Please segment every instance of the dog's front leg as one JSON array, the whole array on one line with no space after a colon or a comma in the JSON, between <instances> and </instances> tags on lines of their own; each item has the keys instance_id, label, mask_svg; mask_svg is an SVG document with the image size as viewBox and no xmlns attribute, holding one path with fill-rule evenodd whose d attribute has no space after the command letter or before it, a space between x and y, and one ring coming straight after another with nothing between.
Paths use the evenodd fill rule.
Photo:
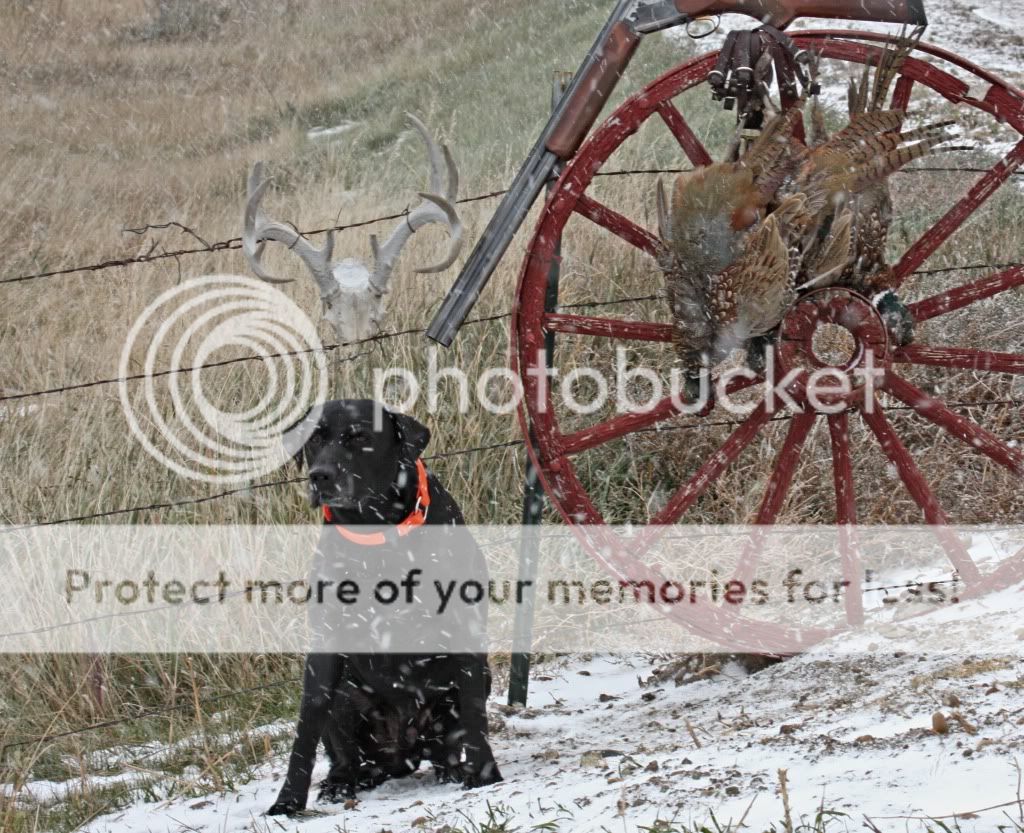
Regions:
<instances>
[{"instance_id":1,"label":"dog's front leg","mask_svg":"<svg viewBox=\"0 0 1024 833\"><path fill-rule=\"evenodd\" d=\"M357 737L357 725L361 717L349 693L343 684L336 690L323 740L332 764L327 778L321 783L318 800L323 802L336 803L355 797L359 782L362 760Z\"/></svg>"},{"instance_id":2,"label":"dog's front leg","mask_svg":"<svg viewBox=\"0 0 1024 833\"><path fill-rule=\"evenodd\" d=\"M425 757L431 761L437 783L462 782L462 760L464 730L460 718L458 693L453 689L432 705L423 716L422 736Z\"/></svg>"},{"instance_id":3,"label":"dog's front leg","mask_svg":"<svg viewBox=\"0 0 1024 833\"><path fill-rule=\"evenodd\" d=\"M305 808L318 746L340 683L344 665L343 658L336 654L311 654L306 657L301 703L295 738L285 781L276 801L268 811L268 815L291 815Z\"/></svg>"},{"instance_id":4,"label":"dog's front leg","mask_svg":"<svg viewBox=\"0 0 1024 833\"><path fill-rule=\"evenodd\" d=\"M476 655L461 655L460 660L458 693L466 757L463 767L463 784L468 789L479 787L503 781L487 738L487 724L486 703L490 685L486 656Z\"/></svg>"}]
</instances>

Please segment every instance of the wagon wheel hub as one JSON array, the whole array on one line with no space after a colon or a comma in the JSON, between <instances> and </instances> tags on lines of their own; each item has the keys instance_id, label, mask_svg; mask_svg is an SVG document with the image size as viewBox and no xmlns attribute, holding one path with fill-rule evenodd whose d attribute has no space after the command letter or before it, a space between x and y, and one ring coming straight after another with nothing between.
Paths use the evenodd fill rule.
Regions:
<instances>
[{"instance_id":1,"label":"wagon wheel hub","mask_svg":"<svg viewBox=\"0 0 1024 833\"><path fill-rule=\"evenodd\" d=\"M777 350L778 376L781 380L794 371L799 374L789 389L802 404L807 402L809 384L814 382L815 400L829 406L841 401L851 404L859 397L869 376L883 371L889 364L889 337L880 314L866 298L849 289L831 288L809 293L791 307L781 324Z\"/></svg>"}]
</instances>

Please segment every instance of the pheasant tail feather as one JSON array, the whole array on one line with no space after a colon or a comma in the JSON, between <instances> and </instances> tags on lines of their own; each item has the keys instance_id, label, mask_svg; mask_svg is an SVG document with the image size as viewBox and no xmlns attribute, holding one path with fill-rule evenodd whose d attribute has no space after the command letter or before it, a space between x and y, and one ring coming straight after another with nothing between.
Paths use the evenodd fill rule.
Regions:
<instances>
[{"instance_id":1,"label":"pheasant tail feather","mask_svg":"<svg viewBox=\"0 0 1024 833\"><path fill-rule=\"evenodd\" d=\"M917 47L925 31L925 27L916 27L908 35L905 26L894 46L886 48L880 59L869 108L870 111L879 111L884 107L893 83L903 67L906 60Z\"/></svg>"},{"instance_id":2,"label":"pheasant tail feather","mask_svg":"<svg viewBox=\"0 0 1024 833\"><path fill-rule=\"evenodd\" d=\"M943 133L910 145L901 145L874 159L867 164L857 168L850 179L849 190L858 193L874 183L885 179L908 164L931 154L947 138Z\"/></svg>"}]
</instances>

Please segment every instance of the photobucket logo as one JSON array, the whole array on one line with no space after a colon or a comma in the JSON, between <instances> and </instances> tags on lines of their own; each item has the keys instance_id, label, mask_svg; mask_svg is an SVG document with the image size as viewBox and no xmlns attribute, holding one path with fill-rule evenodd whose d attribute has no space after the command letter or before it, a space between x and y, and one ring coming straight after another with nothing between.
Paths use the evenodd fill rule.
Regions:
<instances>
[{"instance_id":1,"label":"photobucket logo","mask_svg":"<svg viewBox=\"0 0 1024 833\"><path fill-rule=\"evenodd\" d=\"M287 460L280 436L314 405L327 399L327 361L314 324L288 297L267 283L245 277L225 275L191 279L163 293L142 312L129 332L121 355L119 397L132 433L149 454L183 477L218 484L240 484L274 471ZM125 377L138 376L140 363L143 376L142 391ZM230 370L217 370L217 364L231 363Z\"/></svg>"},{"instance_id":2,"label":"photobucket logo","mask_svg":"<svg viewBox=\"0 0 1024 833\"><path fill-rule=\"evenodd\" d=\"M558 368L547 369L542 351L526 372L532 378L537 400L533 405L538 412L546 412L549 401L571 413L587 416L613 408L618 415L651 412L668 398L679 415L703 414L711 403L736 416L747 416L765 400L768 412L812 410L822 414L836 414L846 410L855 390L869 413L874 407L875 393L884 377L884 369L876 364L872 351L865 351L863 364L848 371L835 367L779 369L772 349L767 350L762 374L745 367L734 367L713 377L707 372L697 379L687 377L680 368L670 368L667 380L653 368L630 366L628 349L617 347L614 368L609 372L582 365L564 373ZM473 407L481 407L488 412L500 415L512 413L524 402L525 392L522 380L510 367L488 367L474 379L460 367L439 366L437 348L429 348L426 375L402 367L374 368L374 398L401 412L415 409L425 397L428 413L440 413L442 404L456 400L458 413L466 413ZM751 395L751 391L760 391L762 396Z\"/></svg>"}]
</instances>

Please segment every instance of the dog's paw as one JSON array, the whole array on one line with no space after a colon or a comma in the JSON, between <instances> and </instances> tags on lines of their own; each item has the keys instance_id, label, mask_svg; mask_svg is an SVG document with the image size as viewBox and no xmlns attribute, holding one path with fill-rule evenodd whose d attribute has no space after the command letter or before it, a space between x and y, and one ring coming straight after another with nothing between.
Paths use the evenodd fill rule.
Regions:
<instances>
[{"instance_id":1,"label":"dog's paw","mask_svg":"<svg viewBox=\"0 0 1024 833\"><path fill-rule=\"evenodd\" d=\"M492 761L484 764L479 771L465 769L463 773L463 781L464 789L473 789L490 785L503 781L502 777L496 763Z\"/></svg>"},{"instance_id":2,"label":"dog's paw","mask_svg":"<svg viewBox=\"0 0 1024 833\"><path fill-rule=\"evenodd\" d=\"M300 801L293 797L279 797L267 812L267 816L276 816L280 815L293 816L305 809L305 801Z\"/></svg>"},{"instance_id":3,"label":"dog's paw","mask_svg":"<svg viewBox=\"0 0 1024 833\"><path fill-rule=\"evenodd\" d=\"M356 797L356 788L352 783L342 782L325 781L321 785L318 794L318 801L324 803L341 803L345 801Z\"/></svg>"},{"instance_id":4,"label":"dog's paw","mask_svg":"<svg viewBox=\"0 0 1024 833\"><path fill-rule=\"evenodd\" d=\"M459 782L464 780L461 774L458 770L451 767L434 765L435 781L440 784Z\"/></svg>"}]
</instances>

